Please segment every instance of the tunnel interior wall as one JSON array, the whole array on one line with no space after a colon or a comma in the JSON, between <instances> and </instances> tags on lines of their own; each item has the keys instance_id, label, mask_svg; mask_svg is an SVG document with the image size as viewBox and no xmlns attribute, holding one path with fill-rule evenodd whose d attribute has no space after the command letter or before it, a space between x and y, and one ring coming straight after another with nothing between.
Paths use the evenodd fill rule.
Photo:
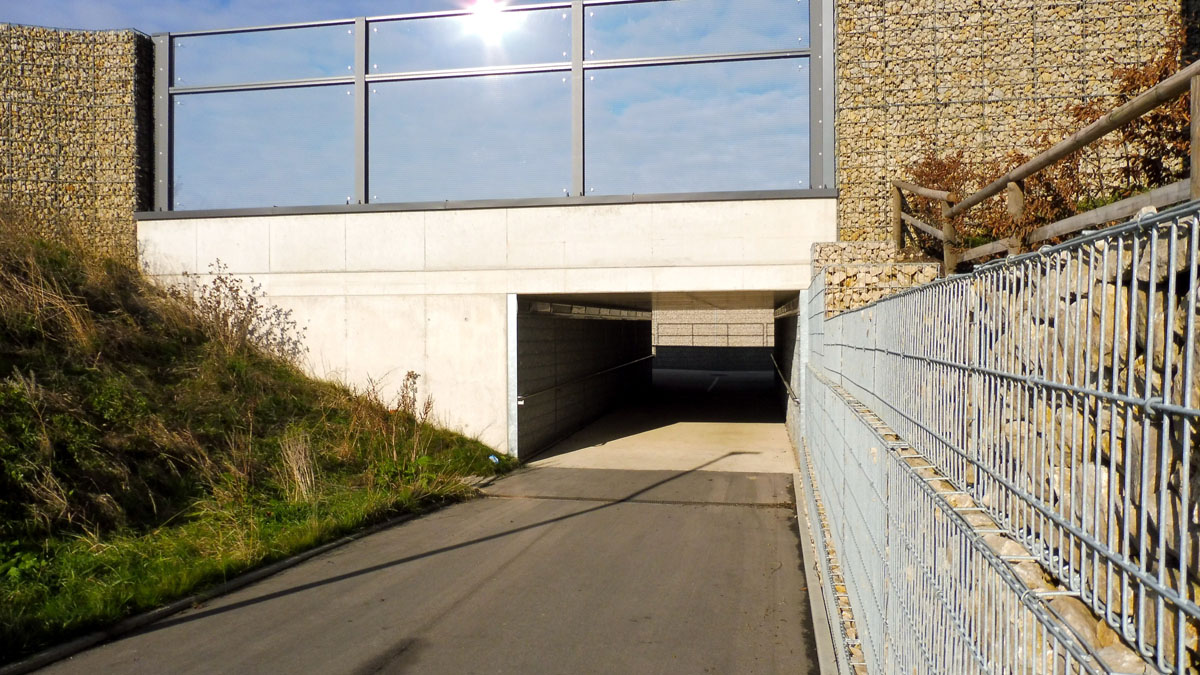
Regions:
<instances>
[{"instance_id":1,"label":"tunnel interior wall","mask_svg":"<svg viewBox=\"0 0 1200 675\"><path fill-rule=\"evenodd\" d=\"M780 397L786 400L786 425L795 450L799 452L798 442L803 436L804 419L800 401L804 400L805 379L804 374L808 359L809 348L807 330L807 316L802 308L807 307L808 291L801 291L795 302L777 309L774 322L775 340L773 349L774 365L778 365L777 380Z\"/></svg>"},{"instance_id":2,"label":"tunnel interior wall","mask_svg":"<svg viewBox=\"0 0 1200 675\"><path fill-rule=\"evenodd\" d=\"M657 345L655 349L654 367L660 369L675 369L725 371L760 371L773 369L771 358L772 347L713 347L667 346Z\"/></svg>"},{"instance_id":3,"label":"tunnel interior wall","mask_svg":"<svg viewBox=\"0 0 1200 675\"><path fill-rule=\"evenodd\" d=\"M634 396L649 386L652 360L646 360L630 365L623 365L651 355L651 333L648 313L630 313L628 318L581 318L551 314L540 314L522 307L517 316L517 372L518 408L517 431L518 456L527 459L584 426L627 397Z\"/></svg>"}]
</instances>

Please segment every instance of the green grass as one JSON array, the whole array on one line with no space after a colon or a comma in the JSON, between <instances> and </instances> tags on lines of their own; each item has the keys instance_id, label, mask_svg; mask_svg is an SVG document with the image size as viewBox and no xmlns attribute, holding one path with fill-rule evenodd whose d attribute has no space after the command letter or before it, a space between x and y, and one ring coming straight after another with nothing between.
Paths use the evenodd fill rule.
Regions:
<instances>
[{"instance_id":1,"label":"green grass","mask_svg":"<svg viewBox=\"0 0 1200 675\"><path fill-rule=\"evenodd\" d=\"M461 478L510 470L514 463L481 443L429 425L431 407L418 400L416 377L410 375L396 400L307 377L295 364L299 343L289 316L260 303L250 288L227 276L197 293L172 292L156 287L128 265L94 258L68 238L46 239L11 221L0 221L0 663L12 661L51 644L189 594L251 568L293 554L397 514L418 511L471 495Z\"/></svg>"}]
</instances>

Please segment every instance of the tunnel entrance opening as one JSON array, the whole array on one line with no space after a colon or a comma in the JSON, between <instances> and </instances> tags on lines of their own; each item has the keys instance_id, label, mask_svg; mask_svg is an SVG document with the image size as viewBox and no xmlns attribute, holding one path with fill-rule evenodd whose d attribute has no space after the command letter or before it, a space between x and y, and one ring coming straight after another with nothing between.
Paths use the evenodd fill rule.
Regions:
<instances>
[{"instance_id":1,"label":"tunnel entrance opening","mask_svg":"<svg viewBox=\"0 0 1200 675\"><path fill-rule=\"evenodd\" d=\"M611 294L592 296L521 296L516 300L515 387L509 386L516 402L516 429L509 429L521 459L542 466L608 469L690 469L701 466L710 471L791 472L795 464L784 424L785 407L772 357L775 308L795 293Z\"/></svg>"}]
</instances>

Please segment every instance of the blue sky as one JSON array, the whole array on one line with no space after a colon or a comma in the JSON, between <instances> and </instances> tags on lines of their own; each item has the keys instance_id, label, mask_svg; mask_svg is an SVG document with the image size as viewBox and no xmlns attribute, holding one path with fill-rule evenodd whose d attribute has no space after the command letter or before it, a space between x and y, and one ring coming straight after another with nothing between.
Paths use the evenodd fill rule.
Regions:
<instances>
[{"instance_id":1,"label":"blue sky","mask_svg":"<svg viewBox=\"0 0 1200 675\"><path fill-rule=\"evenodd\" d=\"M807 187L808 103L806 59L590 70L585 80L586 190L592 195ZM374 83L370 89L371 201L389 202L562 196L571 183L570 83L566 72ZM185 209L343 203L353 191L353 97L347 86L175 96L175 208ZM678 0L677 2L587 7L585 55L598 59L793 48L807 45L807 7L795 0ZM34 0L0 6L0 21L90 29L133 27L147 33L195 30L456 9L470 0L299 0L292 2L257 0ZM570 44L570 23L561 9L522 13L499 39L486 40L461 18L392 22L372 26L370 59L374 73L563 61ZM176 86L205 85L349 74L354 44L345 26L176 39Z\"/></svg>"},{"instance_id":2,"label":"blue sky","mask_svg":"<svg viewBox=\"0 0 1200 675\"><path fill-rule=\"evenodd\" d=\"M25 0L4 0L0 5L0 21L65 28L98 29L132 28L147 33L209 29L345 18L455 9L470 4L468 0Z\"/></svg>"}]
</instances>

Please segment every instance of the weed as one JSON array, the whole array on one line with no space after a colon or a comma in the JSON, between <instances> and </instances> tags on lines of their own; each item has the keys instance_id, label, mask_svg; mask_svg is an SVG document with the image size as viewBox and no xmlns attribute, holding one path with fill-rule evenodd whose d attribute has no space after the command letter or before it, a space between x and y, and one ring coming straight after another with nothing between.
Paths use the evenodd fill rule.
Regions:
<instances>
[{"instance_id":1,"label":"weed","mask_svg":"<svg viewBox=\"0 0 1200 675\"><path fill-rule=\"evenodd\" d=\"M309 436L302 432L290 430L279 440L282 462L281 478L286 487L289 501L309 501L316 493L316 475L312 450Z\"/></svg>"}]
</instances>

